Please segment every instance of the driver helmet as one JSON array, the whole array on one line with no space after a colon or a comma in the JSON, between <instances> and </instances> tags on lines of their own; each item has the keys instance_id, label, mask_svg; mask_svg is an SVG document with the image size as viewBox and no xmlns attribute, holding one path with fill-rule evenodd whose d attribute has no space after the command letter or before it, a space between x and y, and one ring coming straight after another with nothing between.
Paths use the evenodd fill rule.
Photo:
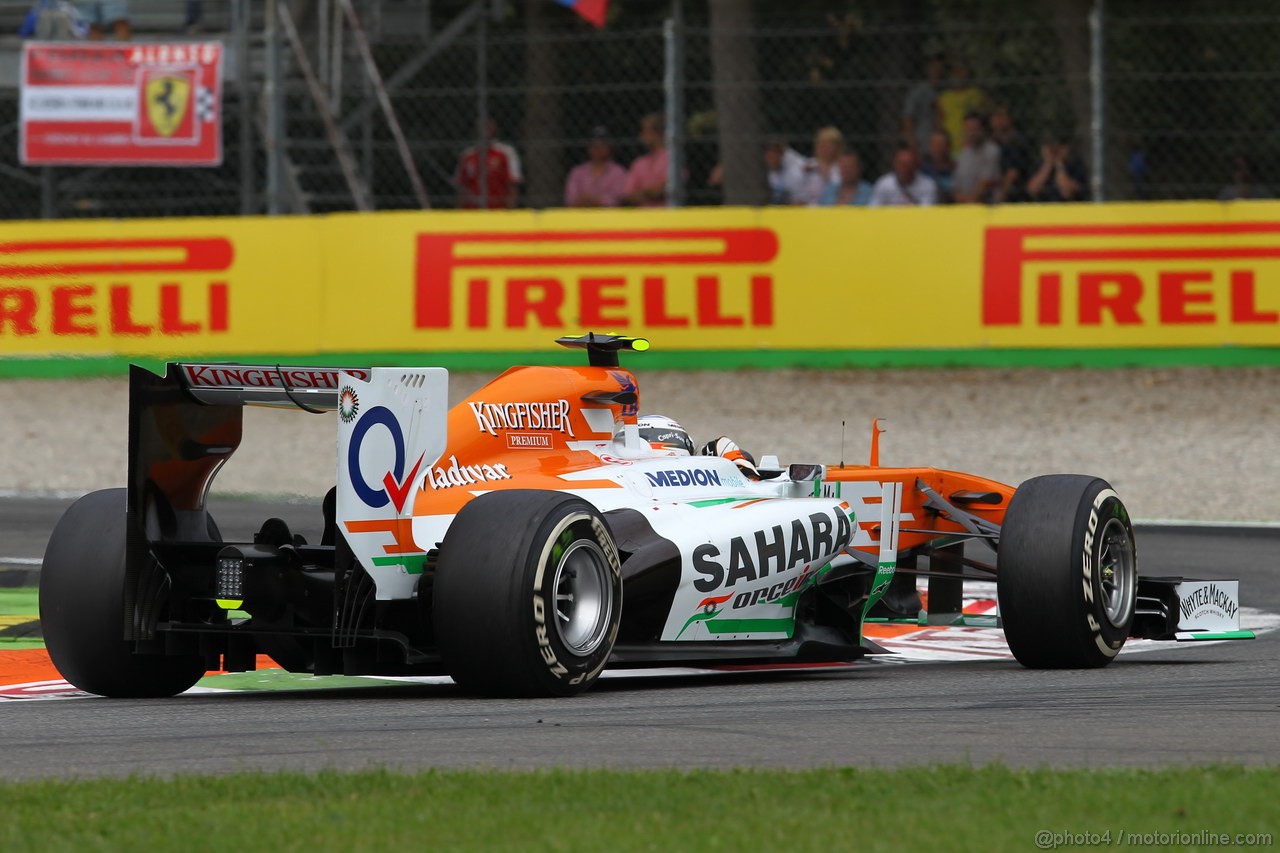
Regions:
<instances>
[{"instance_id":1,"label":"driver helmet","mask_svg":"<svg viewBox=\"0 0 1280 853\"><path fill-rule=\"evenodd\" d=\"M687 431L676 420L660 415L650 414L641 416L637 421L640 436L654 449L674 451L681 455L695 455L695 445Z\"/></svg>"}]
</instances>

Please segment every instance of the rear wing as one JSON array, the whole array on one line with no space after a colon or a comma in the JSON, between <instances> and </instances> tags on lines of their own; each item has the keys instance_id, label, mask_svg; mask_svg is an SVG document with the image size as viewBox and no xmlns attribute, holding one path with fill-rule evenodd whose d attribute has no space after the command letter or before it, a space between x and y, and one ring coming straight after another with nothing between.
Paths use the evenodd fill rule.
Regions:
<instances>
[{"instance_id":1,"label":"rear wing","mask_svg":"<svg viewBox=\"0 0 1280 853\"><path fill-rule=\"evenodd\" d=\"M216 535L205 504L213 479L241 443L244 405L299 409L313 414L337 410L339 449L335 472L338 531L354 545L354 555L383 586L390 575L405 584L416 567L408 527L415 493L426 467L436 462L446 443L448 373L442 368L349 368L211 363L168 363L162 376L135 365L130 371L128 480L127 487L129 589L134 589L148 563L148 552L161 542L214 547Z\"/></svg>"},{"instance_id":2,"label":"rear wing","mask_svg":"<svg viewBox=\"0 0 1280 853\"><path fill-rule=\"evenodd\" d=\"M131 367L129 397L128 508L136 515L149 539L207 539L204 502L213 477L239 445L242 434L243 405L295 408L316 414L337 409L342 372L365 379L373 374L370 368L299 367L295 366L197 363L168 363L162 376L135 365Z\"/></svg>"}]
</instances>

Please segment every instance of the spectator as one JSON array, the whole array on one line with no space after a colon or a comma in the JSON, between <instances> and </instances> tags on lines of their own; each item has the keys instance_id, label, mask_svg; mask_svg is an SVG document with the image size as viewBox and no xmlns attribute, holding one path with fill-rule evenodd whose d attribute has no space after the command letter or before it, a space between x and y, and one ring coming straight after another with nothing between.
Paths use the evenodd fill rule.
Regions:
<instances>
[{"instance_id":1,"label":"spectator","mask_svg":"<svg viewBox=\"0 0 1280 853\"><path fill-rule=\"evenodd\" d=\"M829 186L840 186L840 177L838 160L844 150L844 139L842 133L833 126L827 126L816 132L814 144L814 157L806 163L803 189L797 204L817 205Z\"/></svg>"},{"instance_id":2,"label":"spectator","mask_svg":"<svg viewBox=\"0 0 1280 853\"><path fill-rule=\"evenodd\" d=\"M871 207L892 206L929 206L937 203L938 191L936 183L928 177L919 173L918 156L912 148L904 145L895 153L892 171L882 176L874 186L870 203Z\"/></svg>"},{"instance_id":3,"label":"spectator","mask_svg":"<svg viewBox=\"0 0 1280 853\"><path fill-rule=\"evenodd\" d=\"M1027 192L1030 199L1036 202L1080 201L1087 196L1088 177L1086 168L1082 160L1074 154L1069 143L1061 142L1062 136L1048 135L1041 147L1041 164L1035 173L1028 179Z\"/></svg>"},{"instance_id":4,"label":"spectator","mask_svg":"<svg viewBox=\"0 0 1280 853\"><path fill-rule=\"evenodd\" d=\"M806 159L782 140L773 140L766 143L764 154L770 198L768 203L778 205L794 204L798 202L804 190Z\"/></svg>"},{"instance_id":5,"label":"spectator","mask_svg":"<svg viewBox=\"0 0 1280 853\"><path fill-rule=\"evenodd\" d=\"M28 12L18 31L19 37L41 40L71 40L84 38L88 32L77 7L67 0L39 0Z\"/></svg>"},{"instance_id":6,"label":"spectator","mask_svg":"<svg viewBox=\"0 0 1280 853\"><path fill-rule=\"evenodd\" d=\"M925 151L937 124L937 97L945 75L945 67L943 58L939 53L929 57L925 73L925 80L917 83L909 89L904 101L902 120L902 131L905 142L920 152Z\"/></svg>"},{"instance_id":7,"label":"spectator","mask_svg":"<svg viewBox=\"0 0 1280 853\"><path fill-rule=\"evenodd\" d=\"M481 166L480 155L475 145L466 149L460 155L455 174L455 183L459 193L457 206L462 209L510 209L516 206L519 189L523 179L519 157L514 148L496 140L497 126L493 118L486 118L480 125L485 140L487 175L486 186L481 189Z\"/></svg>"},{"instance_id":8,"label":"spectator","mask_svg":"<svg viewBox=\"0 0 1280 853\"><path fill-rule=\"evenodd\" d=\"M1256 182L1251 158L1244 154L1238 154L1233 161L1232 183L1225 185L1216 197L1220 201L1226 201L1256 199L1269 199L1273 197L1269 188Z\"/></svg>"},{"instance_id":9,"label":"spectator","mask_svg":"<svg viewBox=\"0 0 1280 853\"><path fill-rule=\"evenodd\" d=\"M88 39L93 40L104 40L106 28L110 27L117 41L127 41L131 39L131 29L128 17L128 0L76 0L76 4L88 26Z\"/></svg>"},{"instance_id":10,"label":"spectator","mask_svg":"<svg viewBox=\"0 0 1280 853\"><path fill-rule=\"evenodd\" d=\"M949 134L944 129L937 129L930 136L926 153L922 159L920 171L935 182L938 188L938 203L949 203L952 199L954 176L956 164L951 155L951 142Z\"/></svg>"},{"instance_id":11,"label":"spectator","mask_svg":"<svg viewBox=\"0 0 1280 853\"><path fill-rule=\"evenodd\" d=\"M203 7L202 0L186 0L186 5L185 18L183 26L183 32L194 35L201 33L201 25L203 17Z\"/></svg>"},{"instance_id":12,"label":"spectator","mask_svg":"<svg viewBox=\"0 0 1280 853\"><path fill-rule=\"evenodd\" d=\"M1027 198L1026 185L1031 169L1031 157L1026 141L1016 129L1009 108L1004 105L998 105L991 114L992 138L1000 148L1000 168L1001 176L999 184L994 190L993 199L996 203L1023 201Z\"/></svg>"},{"instance_id":13,"label":"spectator","mask_svg":"<svg viewBox=\"0 0 1280 853\"><path fill-rule=\"evenodd\" d=\"M604 127L595 127L591 132L591 139L588 149L588 160L575 167L568 176L565 189L565 205L571 207L615 207L620 205L626 189L627 171L613 159L607 131Z\"/></svg>"},{"instance_id":14,"label":"spectator","mask_svg":"<svg viewBox=\"0 0 1280 853\"><path fill-rule=\"evenodd\" d=\"M822 206L841 206L846 205L867 206L871 199L872 187L870 183L862 179L862 165L859 155L855 152L849 152L840 156L837 162L841 182L837 185L828 185L818 204Z\"/></svg>"},{"instance_id":15,"label":"spectator","mask_svg":"<svg viewBox=\"0 0 1280 853\"><path fill-rule=\"evenodd\" d=\"M669 157L665 142L665 124L663 114L656 112L642 117L639 139L649 151L632 162L624 188L624 200L629 204L639 206L665 206L667 199L667 184Z\"/></svg>"},{"instance_id":16,"label":"spectator","mask_svg":"<svg viewBox=\"0 0 1280 853\"><path fill-rule=\"evenodd\" d=\"M964 144L956 162L953 186L953 200L957 203L982 203L988 200L991 193L1000 181L1000 149L994 142L988 139L982 117L972 112L964 120Z\"/></svg>"},{"instance_id":17,"label":"spectator","mask_svg":"<svg viewBox=\"0 0 1280 853\"><path fill-rule=\"evenodd\" d=\"M963 125L965 117L971 113L986 114L988 105L987 95L973 83L968 65L962 61L956 61L952 66L950 79L947 88L938 94L937 99L939 124L949 132L952 142L952 155L958 157L960 147L963 142Z\"/></svg>"},{"instance_id":18,"label":"spectator","mask_svg":"<svg viewBox=\"0 0 1280 853\"><path fill-rule=\"evenodd\" d=\"M1146 200L1148 196L1147 184L1148 170L1147 156L1144 147L1139 143L1134 142L1130 145L1127 163L1127 167L1132 188L1131 195L1133 200Z\"/></svg>"}]
</instances>

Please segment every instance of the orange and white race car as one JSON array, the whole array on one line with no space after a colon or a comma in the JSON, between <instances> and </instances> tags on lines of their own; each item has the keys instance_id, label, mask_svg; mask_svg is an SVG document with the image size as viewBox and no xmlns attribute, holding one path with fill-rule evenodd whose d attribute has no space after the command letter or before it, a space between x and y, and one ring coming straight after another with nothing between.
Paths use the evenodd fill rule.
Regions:
<instances>
[{"instance_id":1,"label":"orange and white race car","mask_svg":"<svg viewBox=\"0 0 1280 853\"><path fill-rule=\"evenodd\" d=\"M173 363L162 377L136 366L131 372L127 487L92 493L71 506L52 534L41 575L41 621L51 659L72 685L105 696L173 695L189 688L208 669L247 670L264 654L291 671L321 674L448 675L469 691L490 695L570 695L588 688L605 668L849 661L881 650L862 633L868 619L963 625L961 586L966 579L997 580L1000 625L1017 660L1032 668L1103 667L1129 638L1240 639L1238 582L1139 577L1133 528L1122 500L1104 479L1056 474L1029 480L1016 489L978 476L928 468L880 468L874 446L869 465L781 464L765 456L757 467L649 441L640 433L638 380L619 364L619 352L648 349L642 338L590 334L558 341L586 352L589 365L512 367L452 409L447 404L448 372L441 368L329 368ZM336 485L321 507L325 529L318 543L306 543L278 519L267 519L251 542L224 542L205 505L210 483L240 442L244 404L338 413ZM928 579L927 611L917 593L917 579Z\"/></svg>"}]
</instances>

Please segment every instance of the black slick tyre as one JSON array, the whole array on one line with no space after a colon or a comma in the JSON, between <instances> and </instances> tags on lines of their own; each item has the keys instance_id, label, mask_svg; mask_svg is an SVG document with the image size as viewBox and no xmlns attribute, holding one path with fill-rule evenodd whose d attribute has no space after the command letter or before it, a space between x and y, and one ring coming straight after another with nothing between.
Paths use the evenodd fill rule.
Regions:
<instances>
[{"instance_id":1,"label":"black slick tyre","mask_svg":"<svg viewBox=\"0 0 1280 853\"><path fill-rule=\"evenodd\" d=\"M1129 514L1115 491L1103 479L1078 475L1049 475L1028 480L1017 489L1006 512L1000 535L997 568L999 610L1007 642L1018 662L1030 668L1097 668L1109 664L1123 646L1133 621L1138 579L1137 555Z\"/></svg>"},{"instance_id":2,"label":"black slick tyre","mask_svg":"<svg viewBox=\"0 0 1280 853\"><path fill-rule=\"evenodd\" d=\"M434 580L432 614L437 643L450 675L467 691L489 696L569 696L586 690L601 673L612 651L621 617L622 589L619 555L610 530L598 511L580 498L551 491L511 490L488 493L468 503L454 520L441 546Z\"/></svg>"},{"instance_id":3,"label":"black slick tyre","mask_svg":"<svg viewBox=\"0 0 1280 853\"><path fill-rule=\"evenodd\" d=\"M50 658L65 679L80 690L108 697L159 697L176 695L190 688L205 672L204 660L198 656L138 655L123 638L125 631L126 492L123 488L93 492L76 501L62 516L51 535L40 574L39 601L41 627Z\"/></svg>"}]
</instances>

